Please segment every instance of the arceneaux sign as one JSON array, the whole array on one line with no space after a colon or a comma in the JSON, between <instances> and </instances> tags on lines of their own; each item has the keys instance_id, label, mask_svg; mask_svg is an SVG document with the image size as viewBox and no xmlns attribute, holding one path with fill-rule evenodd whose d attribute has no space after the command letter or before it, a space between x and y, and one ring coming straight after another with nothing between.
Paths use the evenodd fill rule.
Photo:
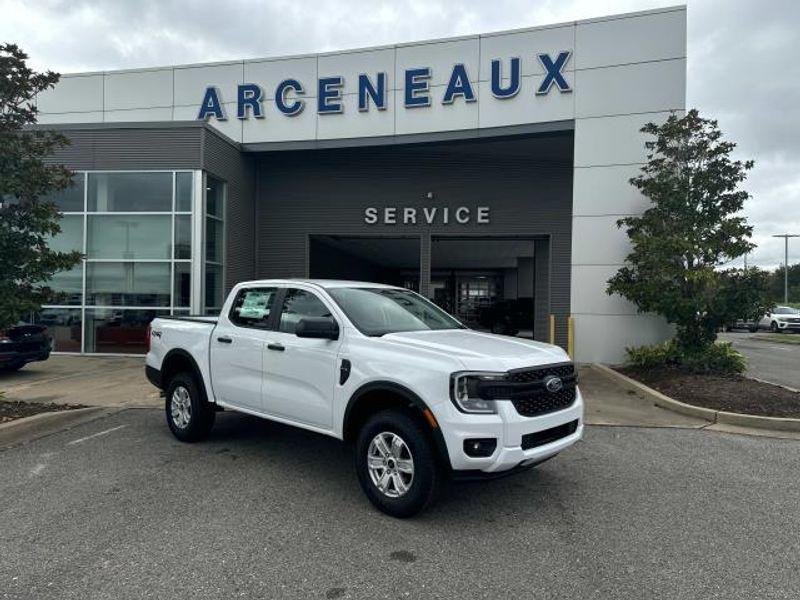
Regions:
<instances>
[{"instance_id":1,"label":"arceneaux sign","mask_svg":"<svg viewBox=\"0 0 800 600\"><path fill-rule=\"evenodd\" d=\"M499 59L491 60L491 91L494 98L502 100L516 96L520 90L521 77L520 58L514 56L505 63ZM430 107L432 101L430 85L432 70L429 66L404 70L404 108ZM359 112L367 112L373 105L378 110L386 110L388 90L386 73L380 72L373 75L360 74L356 83ZM536 95L546 95L555 85L561 93L571 92L572 88L564 76L563 70L571 56L571 51L561 51L554 59L548 54L541 53L536 56L545 72L536 90ZM318 78L316 91L317 101L317 113L322 114L338 114L344 111L342 101L345 85L343 76ZM306 89L303 83L296 79L288 78L280 82L275 89L275 106L285 116L296 116L304 110ZM451 105L461 98L465 102L475 102L477 97L465 65L460 63L453 66L441 101L442 105ZM258 119L265 117L262 99L264 95L264 89L257 83L243 83L237 87L237 119L247 119L251 116ZM203 120L213 117L221 122L227 119L220 90L210 85L205 91L197 118ZM508 68L508 75L504 77L504 70Z\"/></svg>"}]
</instances>

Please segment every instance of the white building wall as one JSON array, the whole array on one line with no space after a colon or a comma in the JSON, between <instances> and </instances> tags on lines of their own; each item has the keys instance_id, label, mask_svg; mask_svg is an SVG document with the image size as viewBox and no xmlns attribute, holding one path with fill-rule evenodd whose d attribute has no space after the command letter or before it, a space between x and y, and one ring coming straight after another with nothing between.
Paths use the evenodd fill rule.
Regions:
<instances>
[{"instance_id":1,"label":"white building wall","mask_svg":"<svg viewBox=\"0 0 800 600\"><path fill-rule=\"evenodd\" d=\"M640 214L647 208L646 199L627 181L637 174L646 157L641 126L648 121L663 122L672 111L685 111L686 35L686 10L682 7L665 11L581 22L576 25L575 60L575 161L573 195L573 225L571 307L575 321L576 361L621 363L626 347L660 341L670 336L672 330L660 317L638 314L634 305L617 296L605 294L606 282L619 269L630 249L625 232L616 227L616 221L624 216Z\"/></svg>"},{"instance_id":2,"label":"white building wall","mask_svg":"<svg viewBox=\"0 0 800 600\"><path fill-rule=\"evenodd\" d=\"M234 141L246 143L327 140L480 129L567 120L575 125L571 304L576 324L576 358L580 361L622 361L625 346L662 340L670 330L658 317L638 315L630 303L605 295L605 282L623 262L628 249L625 234L614 225L619 217L641 213L646 202L628 182L646 158L640 128L646 121L663 121L671 111L685 111L686 37L686 8L682 6L501 33L313 55L63 76L57 88L38 97L41 123L149 122L196 120L206 86L219 88L228 120L209 122ZM521 58L521 90L513 99L493 99L490 90L491 59L502 59L505 66L512 56ZM543 96L534 94L545 72L535 55L547 52L553 57L565 49L573 53L563 72L573 91L561 94L555 87ZM388 92L387 110L357 111L357 78L360 73L374 74L386 72ZM422 108L403 107L405 68L431 67L430 106ZM286 117L275 107L274 92L278 82L291 76L304 84L306 108L297 116ZM259 83L263 88L265 119L236 119L236 89L241 83ZM344 76L342 114L317 114L317 77ZM464 63L477 95L477 102L468 103L461 99L444 106L441 101L452 66Z\"/></svg>"}]
</instances>

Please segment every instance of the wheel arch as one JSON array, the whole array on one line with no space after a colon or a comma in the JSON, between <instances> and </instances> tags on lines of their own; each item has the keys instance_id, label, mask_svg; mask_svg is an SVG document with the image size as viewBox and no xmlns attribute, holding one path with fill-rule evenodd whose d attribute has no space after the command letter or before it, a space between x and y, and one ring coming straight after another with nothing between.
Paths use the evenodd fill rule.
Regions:
<instances>
[{"instance_id":1,"label":"wheel arch","mask_svg":"<svg viewBox=\"0 0 800 600\"><path fill-rule=\"evenodd\" d=\"M201 371L194 357L187 351L181 348L174 348L167 353L162 361L161 370L161 377L162 389L166 392L172 378L179 373L187 371L192 374L203 397L207 400L208 396L204 379Z\"/></svg>"},{"instance_id":2,"label":"wheel arch","mask_svg":"<svg viewBox=\"0 0 800 600\"><path fill-rule=\"evenodd\" d=\"M443 465L451 467L448 450L440 426L427 405L420 396L405 386L392 381L374 381L362 385L351 395L344 413L342 435L345 442L354 442L360 428L372 414L390 408L401 408L410 409L413 414L417 416L434 443L437 456ZM431 418L436 425L432 425Z\"/></svg>"}]
</instances>

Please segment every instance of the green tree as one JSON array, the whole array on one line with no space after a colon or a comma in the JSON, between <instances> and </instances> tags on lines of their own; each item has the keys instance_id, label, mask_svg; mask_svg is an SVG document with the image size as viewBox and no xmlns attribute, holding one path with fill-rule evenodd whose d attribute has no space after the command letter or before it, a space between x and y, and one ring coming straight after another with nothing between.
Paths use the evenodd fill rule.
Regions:
<instances>
[{"instance_id":1,"label":"green tree","mask_svg":"<svg viewBox=\"0 0 800 600\"><path fill-rule=\"evenodd\" d=\"M776 304L784 304L785 268L782 264L772 273L769 279L769 296ZM800 302L800 263L789 265L788 273L789 293L789 302Z\"/></svg>"},{"instance_id":2,"label":"green tree","mask_svg":"<svg viewBox=\"0 0 800 600\"><path fill-rule=\"evenodd\" d=\"M649 154L640 174L629 181L651 201L651 205L642 215L620 219L616 224L626 228L633 248L623 267L608 281L608 294L618 294L632 301L640 311L657 313L676 326L676 342L681 351L695 354L704 352L715 341L717 329L739 317L758 314L765 306L766 277L757 269L720 269L725 263L752 250L755 246L750 241L752 229L740 213L749 193L738 188L754 162L734 160L730 156L736 145L724 139L716 121L701 118L697 110L690 110L684 117L672 115L662 124L647 123L640 131L655 137L645 143Z\"/></svg>"},{"instance_id":3,"label":"green tree","mask_svg":"<svg viewBox=\"0 0 800 600\"><path fill-rule=\"evenodd\" d=\"M66 137L55 132L29 127L37 122L37 111L34 100L38 93L54 86L60 77L54 72L36 73L25 64L28 56L15 44L1 44L0 49L0 201L0 282L0 329L8 327L54 299L56 293L46 285L56 272L69 269L80 261L81 255L77 252L55 252L48 248L48 240L60 232L60 215L56 205L46 199L48 194L71 185L72 173L63 166L48 163L46 159L57 149L68 144Z\"/></svg>"}]
</instances>

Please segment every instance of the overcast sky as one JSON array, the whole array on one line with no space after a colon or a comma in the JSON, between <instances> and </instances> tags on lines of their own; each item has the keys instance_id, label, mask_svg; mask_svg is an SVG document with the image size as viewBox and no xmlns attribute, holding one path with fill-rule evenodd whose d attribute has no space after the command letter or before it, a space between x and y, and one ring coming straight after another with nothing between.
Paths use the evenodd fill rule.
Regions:
<instances>
[{"instance_id":1,"label":"overcast sky","mask_svg":"<svg viewBox=\"0 0 800 600\"><path fill-rule=\"evenodd\" d=\"M669 0L416 0L405 1L309 0L123 0L89 1L73 0L0 0L0 41L17 43L29 54L34 68L67 72L153 66L306 53L419 40L525 27L672 5ZM687 107L698 107L703 115L717 118L727 137L739 143L738 156L757 161L746 186L753 196L745 210L755 229L754 241L760 246L749 258L751 264L773 267L783 262L783 241L770 238L773 233L800 232L800 1L796 0L689 0L688 83ZM800 238L790 245L790 262L800 262Z\"/></svg>"}]
</instances>

